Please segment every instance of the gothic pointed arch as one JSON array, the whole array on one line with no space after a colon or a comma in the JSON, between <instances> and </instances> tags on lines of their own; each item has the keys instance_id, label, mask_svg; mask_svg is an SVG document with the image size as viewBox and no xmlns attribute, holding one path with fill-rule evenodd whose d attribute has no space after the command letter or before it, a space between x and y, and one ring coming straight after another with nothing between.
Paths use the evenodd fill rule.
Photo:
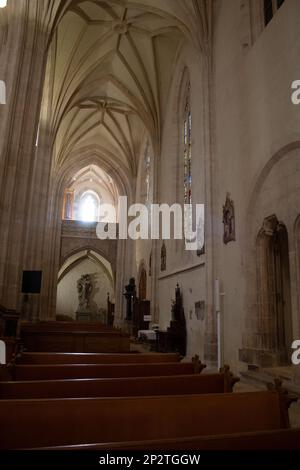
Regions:
<instances>
[{"instance_id":1,"label":"gothic pointed arch","mask_svg":"<svg viewBox=\"0 0 300 470\"><path fill-rule=\"evenodd\" d=\"M289 246L288 233L285 225L277 219L276 215L272 215L264 220L263 225L257 237L257 290L258 310L262 351L274 365L287 363L289 350L292 338L291 327L291 302L290 279Z\"/></svg>"}]
</instances>

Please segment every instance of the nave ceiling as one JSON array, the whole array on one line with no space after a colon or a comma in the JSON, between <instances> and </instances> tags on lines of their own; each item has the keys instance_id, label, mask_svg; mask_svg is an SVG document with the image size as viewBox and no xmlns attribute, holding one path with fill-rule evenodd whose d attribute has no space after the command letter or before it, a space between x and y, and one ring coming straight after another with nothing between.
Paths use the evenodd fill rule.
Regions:
<instances>
[{"instance_id":1,"label":"nave ceiling","mask_svg":"<svg viewBox=\"0 0 300 470\"><path fill-rule=\"evenodd\" d=\"M69 2L62 2L65 6L65 11L53 35L49 51L43 103L42 116L50 133L56 169L66 164L73 154L95 150L110 160L113 168L122 168L123 172L136 177L143 142L147 134L157 146L153 151L158 152L165 109L177 56L184 41L189 38L193 26L187 22L194 18L193 12L194 0L159 0L74 0Z\"/></svg>"}]
</instances>

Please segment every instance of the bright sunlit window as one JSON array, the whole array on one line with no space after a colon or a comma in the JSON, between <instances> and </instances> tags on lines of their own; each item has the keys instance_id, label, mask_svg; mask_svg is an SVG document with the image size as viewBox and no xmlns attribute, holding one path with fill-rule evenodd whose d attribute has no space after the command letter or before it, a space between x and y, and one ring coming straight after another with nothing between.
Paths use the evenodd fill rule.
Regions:
<instances>
[{"instance_id":1,"label":"bright sunlit window","mask_svg":"<svg viewBox=\"0 0 300 470\"><path fill-rule=\"evenodd\" d=\"M0 8L3 8L7 6L7 0L0 0Z\"/></svg>"},{"instance_id":2,"label":"bright sunlit window","mask_svg":"<svg viewBox=\"0 0 300 470\"><path fill-rule=\"evenodd\" d=\"M95 197L91 194L88 193L82 197L80 204L80 220L81 220L85 222L94 222L98 220L98 202Z\"/></svg>"}]
</instances>

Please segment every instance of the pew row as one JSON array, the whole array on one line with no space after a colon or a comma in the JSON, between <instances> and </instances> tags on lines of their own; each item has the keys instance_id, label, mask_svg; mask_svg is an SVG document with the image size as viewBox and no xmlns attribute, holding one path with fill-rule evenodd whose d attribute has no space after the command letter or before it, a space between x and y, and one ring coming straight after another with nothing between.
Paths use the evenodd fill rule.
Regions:
<instances>
[{"instance_id":1,"label":"pew row","mask_svg":"<svg viewBox=\"0 0 300 470\"><path fill-rule=\"evenodd\" d=\"M276 391L264 391L236 394L229 393L223 394L144 397L30 400L0 400L1 429L0 449L5 450L77 445L99 443L103 444L138 441L141 437L145 440L177 439L276 430L289 428L289 421L285 395Z\"/></svg>"},{"instance_id":2,"label":"pew row","mask_svg":"<svg viewBox=\"0 0 300 470\"><path fill-rule=\"evenodd\" d=\"M35 331L35 332L48 331L57 332L57 331L61 332L82 331L103 332L109 331L116 332L121 331L112 327L99 322L80 322L50 321L42 321L38 322L21 322L21 332L22 334Z\"/></svg>"},{"instance_id":3,"label":"pew row","mask_svg":"<svg viewBox=\"0 0 300 470\"><path fill-rule=\"evenodd\" d=\"M58 352L109 353L125 353L130 351L130 340L129 336L121 331L98 322L50 322L26 322L21 324L21 341L24 349L28 351L43 352Z\"/></svg>"},{"instance_id":4,"label":"pew row","mask_svg":"<svg viewBox=\"0 0 300 470\"><path fill-rule=\"evenodd\" d=\"M222 393L228 393L232 392L234 384L240 379L234 378L230 372L217 374L169 376L102 379L67 380L49 381L42 381L4 382L0 383L0 399L32 399L55 398L116 397L137 396L172 395Z\"/></svg>"},{"instance_id":5,"label":"pew row","mask_svg":"<svg viewBox=\"0 0 300 470\"><path fill-rule=\"evenodd\" d=\"M91 353L130 353L130 336L119 331L87 331L83 330L69 331L50 331L36 329L38 330L26 331L21 331L21 342L24 350L31 352L48 352Z\"/></svg>"},{"instance_id":6,"label":"pew row","mask_svg":"<svg viewBox=\"0 0 300 470\"><path fill-rule=\"evenodd\" d=\"M95 451L159 451L189 451L236 450L242 451L247 450L300 450L300 428L294 429L285 429L266 431L252 432L233 434L227 434L216 436L201 436L191 438L169 439L112 443L68 446L42 448L42 450Z\"/></svg>"},{"instance_id":7,"label":"pew row","mask_svg":"<svg viewBox=\"0 0 300 470\"><path fill-rule=\"evenodd\" d=\"M17 359L17 364L29 364L33 365L44 364L109 364L136 363L161 363L168 362L166 363L179 362L182 357L176 353L154 354L144 354L140 353L122 354L110 354L100 353L96 354L88 353L83 354L77 353L33 353L22 353Z\"/></svg>"},{"instance_id":8,"label":"pew row","mask_svg":"<svg viewBox=\"0 0 300 470\"><path fill-rule=\"evenodd\" d=\"M168 363L124 364L70 364L66 365L62 364L50 365L15 365L12 370L12 378L17 381L36 380L55 380L72 379L95 378L133 377L139 377L181 375L189 375L201 372L206 366L199 361L192 362Z\"/></svg>"}]
</instances>

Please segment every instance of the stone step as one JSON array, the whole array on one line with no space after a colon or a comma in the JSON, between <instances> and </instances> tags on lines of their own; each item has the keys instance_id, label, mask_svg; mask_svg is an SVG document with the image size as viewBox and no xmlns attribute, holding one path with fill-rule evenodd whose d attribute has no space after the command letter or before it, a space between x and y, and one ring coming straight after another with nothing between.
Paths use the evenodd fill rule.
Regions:
<instances>
[{"instance_id":1,"label":"stone step","mask_svg":"<svg viewBox=\"0 0 300 470\"><path fill-rule=\"evenodd\" d=\"M294 372L292 368L290 367L281 367L277 368L269 368L263 369L263 372L271 377L278 377L283 380L293 382L294 380Z\"/></svg>"},{"instance_id":2,"label":"stone step","mask_svg":"<svg viewBox=\"0 0 300 470\"><path fill-rule=\"evenodd\" d=\"M282 384L283 388L296 395L300 397L300 385L293 383L293 375L287 371L281 371L275 368L274 370L270 369L252 370L244 371L240 373L242 379L241 380L245 383L249 383L256 386L260 389L266 389L267 383L274 383L274 378L278 377L282 380Z\"/></svg>"},{"instance_id":3,"label":"stone step","mask_svg":"<svg viewBox=\"0 0 300 470\"><path fill-rule=\"evenodd\" d=\"M245 383L250 383L251 385L255 385L257 388L265 390L266 388L267 383L269 383L273 382L271 377L267 375L257 371L244 371L240 373L241 377L241 381Z\"/></svg>"}]
</instances>

